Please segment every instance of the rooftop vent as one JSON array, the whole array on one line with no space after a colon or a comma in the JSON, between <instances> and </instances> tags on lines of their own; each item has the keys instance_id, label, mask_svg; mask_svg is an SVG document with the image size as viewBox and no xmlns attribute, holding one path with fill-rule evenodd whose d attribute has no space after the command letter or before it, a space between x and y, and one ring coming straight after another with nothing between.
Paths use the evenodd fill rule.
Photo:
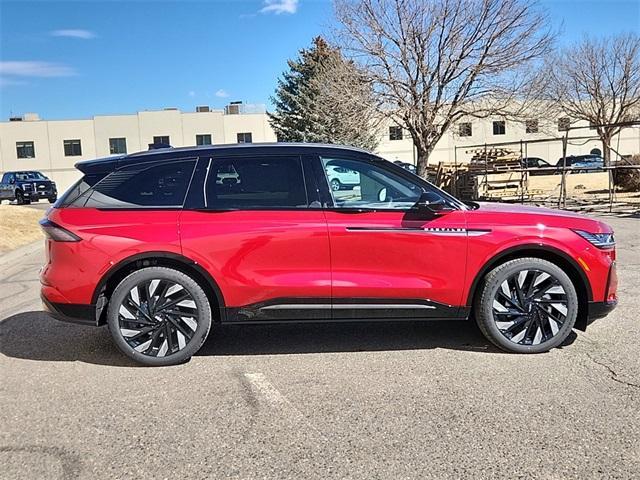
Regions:
<instances>
[{"instance_id":1,"label":"rooftop vent","mask_svg":"<svg viewBox=\"0 0 640 480\"><path fill-rule=\"evenodd\" d=\"M166 107L162 110L167 111L176 111L179 109L175 107Z\"/></svg>"},{"instance_id":2,"label":"rooftop vent","mask_svg":"<svg viewBox=\"0 0 640 480\"><path fill-rule=\"evenodd\" d=\"M210 107L205 105L206 106L196 106L196 112L210 112Z\"/></svg>"},{"instance_id":3,"label":"rooftop vent","mask_svg":"<svg viewBox=\"0 0 640 480\"><path fill-rule=\"evenodd\" d=\"M230 115L236 115L241 113L242 111L242 101L234 101L229 103L230 104L225 107L225 114Z\"/></svg>"}]
</instances>

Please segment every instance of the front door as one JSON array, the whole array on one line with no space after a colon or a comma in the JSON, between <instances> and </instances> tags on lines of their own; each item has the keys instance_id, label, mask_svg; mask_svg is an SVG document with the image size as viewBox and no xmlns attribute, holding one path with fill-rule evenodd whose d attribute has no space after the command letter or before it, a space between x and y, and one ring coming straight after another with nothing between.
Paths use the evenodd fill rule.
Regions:
<instances>
[{"instance_id":1,"label":"front door","mask_svg":"<svg viewBox=\"0 0 640 480\"><path fill-rule=\"evenodd\" d=\"M226 320L232 322L331 319L330 296L331 287L330 274L329 241L324 215L311 195L317 195L317 188L307 188L305 176L305 160L299 156L259 154L205 159L200 160L190 191L187 206L180 216L180 228L183 253L199 263L210 272L218 284L226 305Z\"/></svg>"},{"instance_id":2,"label":"front door","mask_svg":"<svg viewBox=\"0 0 640 480\"><path fill-rule=\"evenodd\" d=\"M327 188L334 205L325 212L328 225L331 247L333 319L364 318L456 318L461 303L466 260L467 242L465 211L458 206L448 213L428 215L416 213L414 206L424 192L430 192L433 200L450 201L442 193L408 174L396 171L386 162L353 158L321 158L321 166L327 176ZM330 177L338 169L345 169L358 173L358 183L336 189L330 187Z\"/></svg>"}]
</instances>

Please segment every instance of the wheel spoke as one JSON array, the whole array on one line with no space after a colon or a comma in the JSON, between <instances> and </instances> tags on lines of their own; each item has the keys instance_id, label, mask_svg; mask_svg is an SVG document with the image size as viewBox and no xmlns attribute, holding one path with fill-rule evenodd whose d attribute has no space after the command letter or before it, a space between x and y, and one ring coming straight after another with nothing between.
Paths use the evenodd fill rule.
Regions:
<instances>
[{"instance_id":1,"label":"wheel spoke","mask_svg":"<svg viewBox=\"0 0 640 480\"><path fill-rule=\"evenodd\" d=\"M522 345L538 345L546 342L557 335L568 313L568 302L565 290L559 280L550 274L541 270L533 269L524 269L506 277L498 287L494 297L492 310L494 321L499 331L512 342Z\"/></svg>"},{"instance_id":2,"label":"wheel spoke","mask_svg":"<svg viewBox=\"0 0 640 480\"><path fill-rule=\"evenodd\" d=\"M164 279L152 279L140 283L131 289L120 305L119 318L120 333L125 341L135 350L144 355L162 357L169 356L185 348L193 336L197 328L199 319L199 311L195 302L189 291L183 285Z\"/></svg>"}]
</instances>

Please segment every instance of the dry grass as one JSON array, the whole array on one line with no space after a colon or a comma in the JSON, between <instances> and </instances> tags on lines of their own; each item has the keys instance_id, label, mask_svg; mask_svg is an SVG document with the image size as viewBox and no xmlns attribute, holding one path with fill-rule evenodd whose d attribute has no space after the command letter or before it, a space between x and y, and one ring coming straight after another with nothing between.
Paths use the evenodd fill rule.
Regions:
<instances>
[{"instance_id":1,"label":"dry grass","mask_svg":"<svg viewBox=\"0 0 640 480\"><path fill-rule=\"evenodd\" d=\"M44 211L23 206L0 204L0 254L44 238L38 222L44 215Z\"/></svg>"}]
</instances>

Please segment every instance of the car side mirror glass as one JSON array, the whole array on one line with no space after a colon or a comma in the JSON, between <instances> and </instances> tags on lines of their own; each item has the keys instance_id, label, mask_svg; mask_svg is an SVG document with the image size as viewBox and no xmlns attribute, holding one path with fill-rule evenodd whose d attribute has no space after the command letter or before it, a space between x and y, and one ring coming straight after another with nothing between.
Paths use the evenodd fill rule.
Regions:
<instances>
[{"instance_id":1,"label":"car side mirror glass","mask_svg":"<svg viewBox=\"0 0 640 480\"><path fill-rule=\"evenodd\" d=\"M381 189L380 189L378 193L378 201L383 202L385 202L387 198L387 191L386 187Z\"/></svg>"},{"instance_id":2,"label":"car side mirror glass","mask_svg":"<svg viewBox=\"0 0 640 480\"><path fill-rule=\"evenodd\" d=\"M15 178L14 180L13 178L9 180L10 185L11 184L15 184Z\"/></svg>"}]
</instances>

